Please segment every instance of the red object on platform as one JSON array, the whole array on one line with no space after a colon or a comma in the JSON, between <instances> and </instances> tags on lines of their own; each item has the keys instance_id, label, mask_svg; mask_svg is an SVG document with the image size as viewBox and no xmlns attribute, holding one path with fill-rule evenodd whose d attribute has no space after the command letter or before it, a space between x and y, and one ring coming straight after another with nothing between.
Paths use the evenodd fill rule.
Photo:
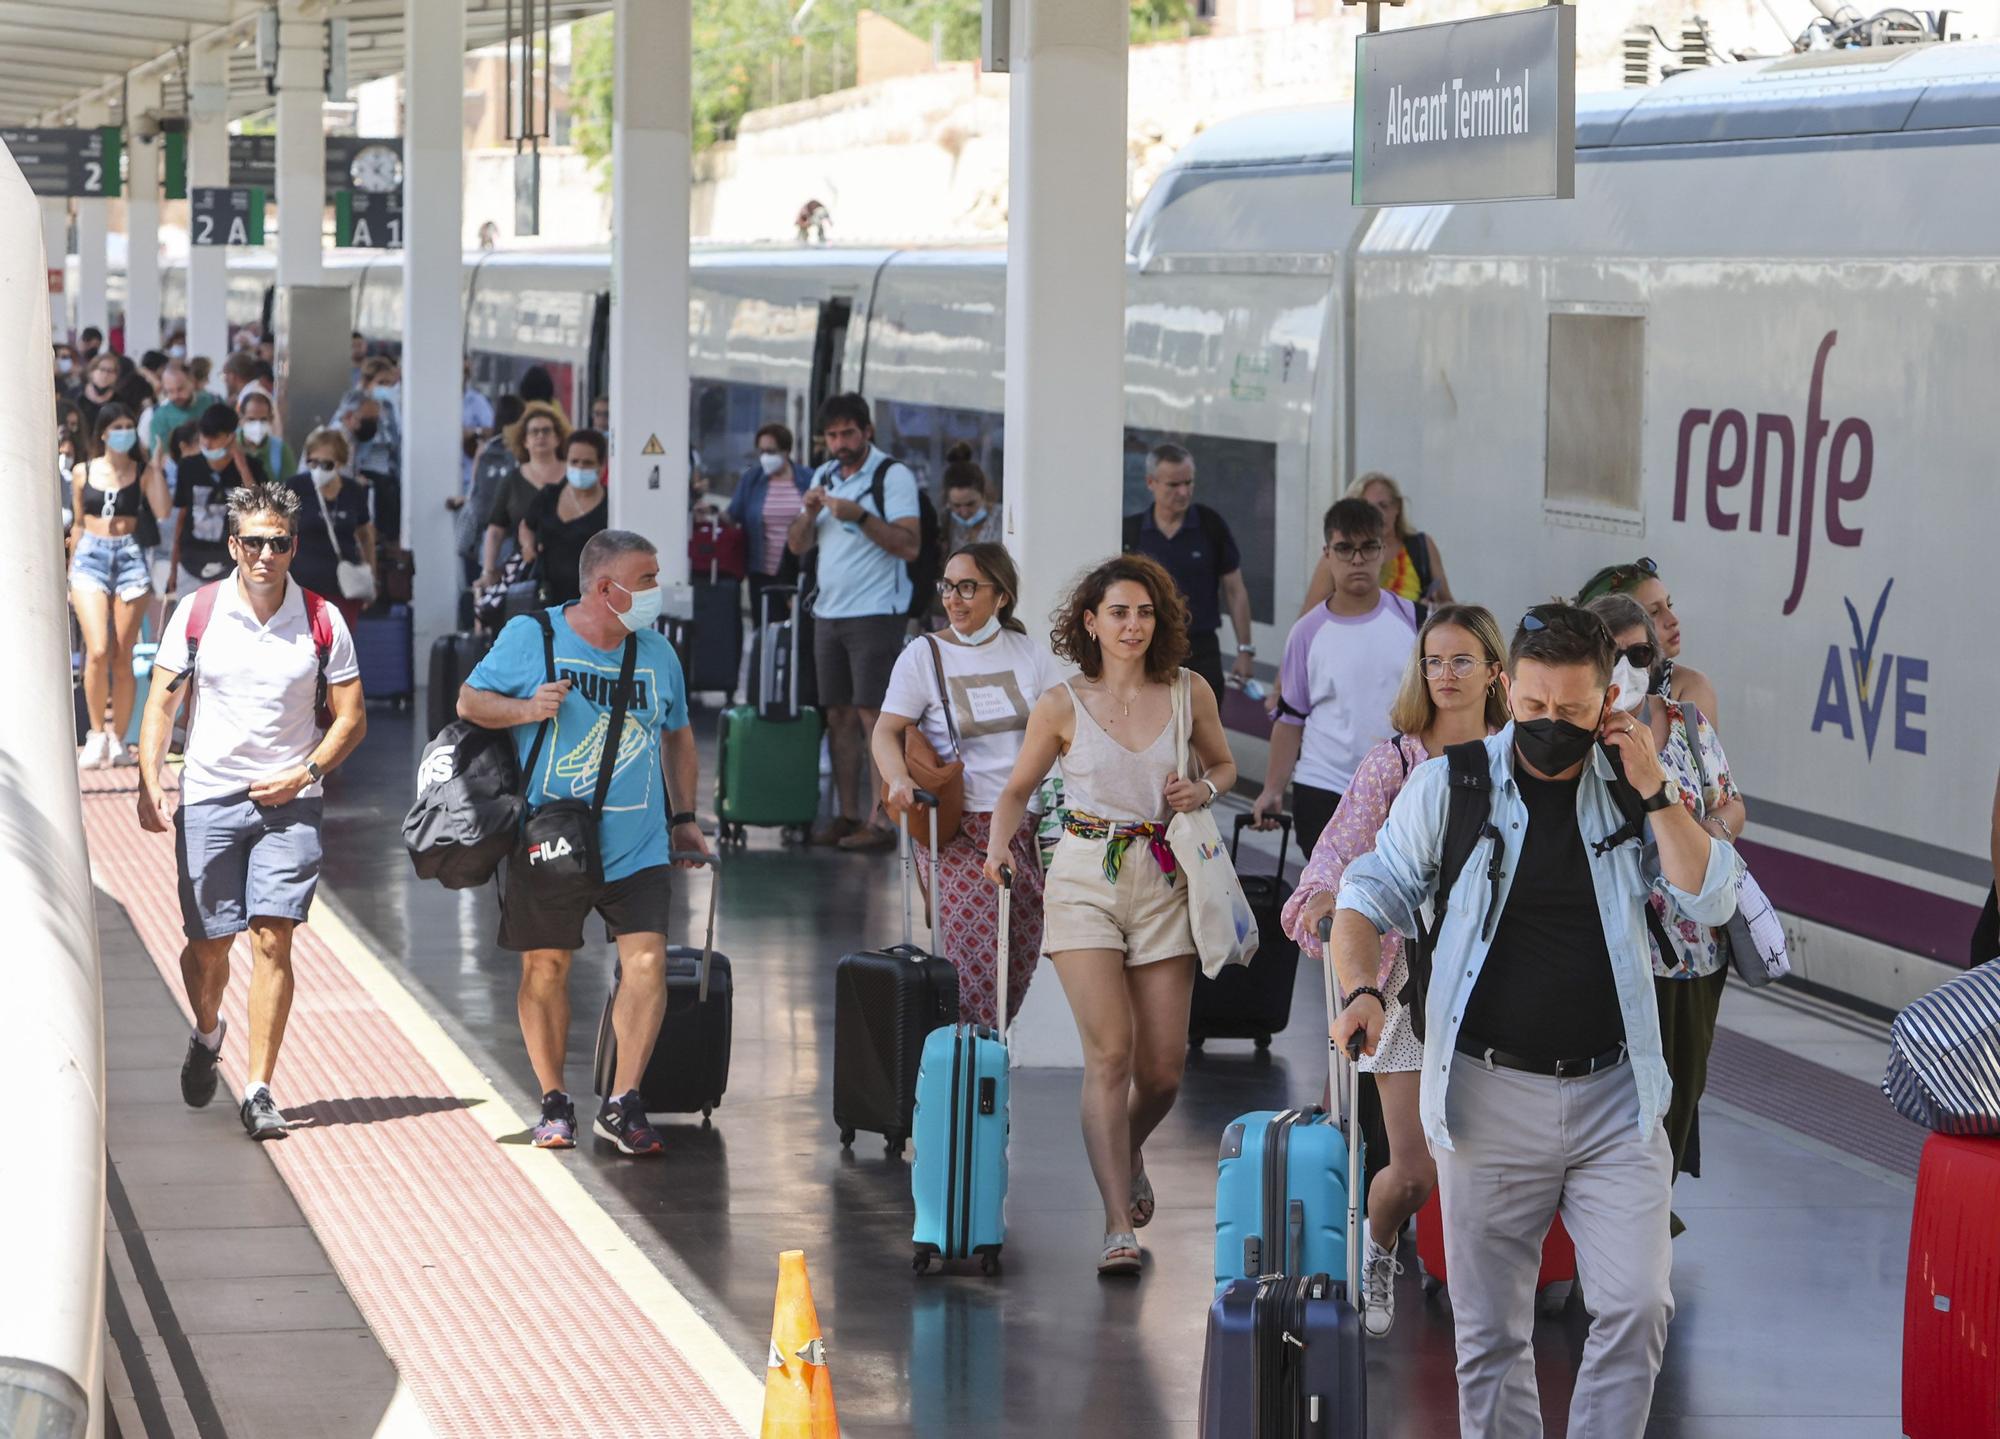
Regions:
<instances>
[{"instance_id":1,"label":"red object on platform","mask_svg":"<svg viewBox=\"0 0 2000 1439\"><path fill-rule=\"evenodd\" d=\"M1903 1431L1911 1439L2000 1439L2000 1139L1931 1135L1924 1146L1916 1189L1907 1273L1903 1360Z\"/></svg>"},{"instance_id":2,"label":"red object on platform","mask_svg":"<svg viewBox=\"0 0 2000 1439\"><path fill-rule=\"evenodd\" d=\"M1423 1271L1426 1293L1447 1283L1444 1238L1440 1194L1434 1189L1417 1216L1416 1242L1418 1259ZM1574 1282L1577 1271L1574 1245L1558 1214L1554 1220L1544 1242L1541 1268L1536 1283L1537 1293L1548 1290L1551 1286Z\"/></svg>"},{"instance_id":3,"label":"red object on platform","mask_svg":"<svg viewBox=\"0 0 2000 1439\"><path fill-rule=\"evenodd\" d=\"M731 524L698 523L691 526L689 542L690 576L695 580L741 579L747 570L747 541L743 527Z\"/></svg>"}]
</instances>

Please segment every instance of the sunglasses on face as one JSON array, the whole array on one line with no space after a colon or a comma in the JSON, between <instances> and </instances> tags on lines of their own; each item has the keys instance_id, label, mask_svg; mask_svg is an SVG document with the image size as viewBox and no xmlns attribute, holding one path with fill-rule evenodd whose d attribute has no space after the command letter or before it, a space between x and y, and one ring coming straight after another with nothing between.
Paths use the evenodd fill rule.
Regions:
<instances>
[{"instance_id":1,"label":"sunglasses on face","mask_svg":"<svg viewBox=\"0 0 2000 1439\"><path fill-rule=\"evenodd\" d=\"M232 538L252 557L267 549L272 555L279 556L289 554L293 548L294 541L291 535L239 535Z\"/></svg>"},{"instance_id":2,"label":"sunglasses on face","mask_svg":"<svg viewBox=\"0 0 2000 1439\"><path fill-rule=\"evenodd\" d=\"M1655 646L1647 642L1640 642L1626 647L1619 652L1636 670L1649 671L1659 656Z\"/></svg>"}]
</instances>

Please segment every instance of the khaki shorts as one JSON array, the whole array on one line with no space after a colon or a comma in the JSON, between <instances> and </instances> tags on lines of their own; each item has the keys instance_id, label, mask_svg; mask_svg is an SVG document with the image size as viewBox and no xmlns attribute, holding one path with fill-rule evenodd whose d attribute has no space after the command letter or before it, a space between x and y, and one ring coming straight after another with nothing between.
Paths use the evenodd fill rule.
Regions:
<instances>
[{"instance_id":1,"label":"khaki shorts","mask_svg":"<svg viewBox=\"0 0 2000 1439\"><path fill-rule=\"evenodd\" d=\"M1145 842L1135 842L1125 851L1115 887L1103 874L1104 840L1086 840L1065 832L1058 843L1046 880L1042 952L1046 955L1085 949L1123 951L1127 968L1197 953L1190 922L1185 883L1177 876L1164 875Z\"/></svg>"}]
</instances>

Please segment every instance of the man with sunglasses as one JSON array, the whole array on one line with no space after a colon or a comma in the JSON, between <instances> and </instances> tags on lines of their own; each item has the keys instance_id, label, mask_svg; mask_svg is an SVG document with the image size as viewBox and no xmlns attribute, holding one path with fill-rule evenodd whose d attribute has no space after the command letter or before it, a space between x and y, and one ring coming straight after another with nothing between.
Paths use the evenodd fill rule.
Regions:
<instances>
[{"instance_id":1,"label":"man with sunglasses","mask_svg":"<svg viewBox=\"0 0 2000 1439\"><path fill-rule=\"evenodd\" d=\"M1273 827L1288 783L1293 787L1293 812L1301 848L1309 855L1368 751L1391 735L1389 715L1413 648L1417 625L1413 603L1384 590L1381 584L1384 524L1382 513L1366 500L1353 498L1336 501L1323 520L1325 547L1333 578L1333 594L1292 625L1280 667L1279 708L1272 730L1264 786L1252 808L1260 828Z\"/></svg>"},{"instance_id":2,"label":"man with sunglasses","mask_svg":"<svg viewBox=\"0 0 2000 1439\"><path fill-rule=\"evenodd\" d=\"M1719 926L1734 912L1737 863L1732 846L1710 836L1685 808L1661 764L1650 729L1617 710L1613 638L1595 613L1555 603L1530 610L1513 637L1504 683L1513 721L1485 742L1477 771L1488 783L1481 834L1448 892L1439 892L1439 872L1454 803L1450 758L1416 767L1368 853L1346 868L1329 945L1347 1001L1331 1028L1336 1045L1358 1036L1372 1055L1383 1026L1382 998L1375 988L1382 933L1416 934L1421 907L1436 901L1420 1114L1438 1168L1456 1336L1461 1432L1469 1439L1511 1439L1543 1433L1532 1349L1534 1286L1544 1236L1558 1212L1573 1239L1592 1322L1569 1408L1569 1433L1597 1439L1642 1439L1671 1316L1669 1209L1673 1161L1662 1121L1669 1099L1644 915L1648 894L1660 888L1693 923ZM1612 789L1620 772L1640 801L1630 819Z\"/></svg>"},{"instance_id":3,"label":"man with sunglasses","mask_svg":"<svg viewBox=\"0 0 2000 1439\"><path fill-rule=\"evenodd\" d=\"M147 832L175 831L185 945L180 964L195 1022L180 1074L184 1102L202 1108L213 1099L226 1024L221 1013L234 937L248 930L252 948L247 1079L238 1117L253 1140L283 1138L288 1127L269 1090L292 999L292 929L308 915L320 867L321 782L362 740L367 725L353 642L337 608L290 581L299 499L287 488L259 484L228 491L227 545L236 570L178 606L162 637L141 730L138 818ZM160 778L175 713L193 693L177 812Z\"/></svg>"}]
</instances>

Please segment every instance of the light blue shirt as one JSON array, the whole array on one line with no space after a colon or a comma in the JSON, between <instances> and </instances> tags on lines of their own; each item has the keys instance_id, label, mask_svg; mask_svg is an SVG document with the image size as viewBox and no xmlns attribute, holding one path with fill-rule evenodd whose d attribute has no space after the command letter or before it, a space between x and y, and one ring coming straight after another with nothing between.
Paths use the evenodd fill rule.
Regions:
<instances>
[{"instance_id":1,"label":"light blue shirt","mask_svg":"<svg viewBox=\"0 0 2000 1439\"><path fill-rule=\"evenodd\" d=\"M907 564L869 539L859 522L843 522L823 508L817 516L818 578L813 614L821 620L905 614L912 598ZM872 445L857 472L843 479L838 462L830 462L814 474L813 485L827 488L834 497L857 501L866 510L892 522L920 515L916 478L907 466L893 461L884 475L883 508L878 510L872 497L872 480L876 467L889 457Z\"/></svg>"},{"instance_id":2,"label":"light blue shirt","mask_svg":"<svg viewBox=\"0 0 2000 1439\"><path fill-rule=\"evenodd\" d=\"M662 633L639 631L632 692L599 831L604 877L608 883L671 861L660 742L661 732L685 729L689 723L683 674L674 650ZM551 725L526 793L532 806L556 799L592 800L623 657L623 643L610 650L596 649L575 632L560 605L547 611L553 621L555 673L572 684ZM512 618L466 681L473 688L514 698L529 698L548 679L542 632L533 614ZM519 760L524 766L539 726L525 723L512 729Z\"/></svg>"},{"instance_id":3,"label":"light blue shirt","mask_svg":"<svg viewBox=\"0 0 2000 1439\"><path fill-rule=\"evenodd\" d=\"M1646 895L1658 890L1685 916L1700 924L1721 925L1734 913L1739 860L1732 846L1712 838L1701 891L1688 894L1663 876L1651 843L1628 842L1601 856L1593 846L1625 823L1607 785L1614 773L1600 746L1595 748L1578 789L1578 817L1613 972L1638 1098L1640 1136L1644 1138L1662 1121L1672 1087L1662 1050L1644 911ZM1513 777L1514 730L1511 723L1486 741L1493 785L1489 818L1503 848L1498 893L1488 912L1491 837L1482 838L1466 861L1437 934L1426 1004L1427 1032L1421 1080L1420 1112L1426 1136L1432 1146L1453 1149L1445 1120L1447 1086L1462 1018L1481 974L1519 862L1529 814ZM1434 895L1448 812L1448 763L1440 756L1413 769L1376 838L1374 849L1345 868L1337 908L1358 912L1379 931L1415 936L1419 909Z\"/></svg>"}]
</instances>

